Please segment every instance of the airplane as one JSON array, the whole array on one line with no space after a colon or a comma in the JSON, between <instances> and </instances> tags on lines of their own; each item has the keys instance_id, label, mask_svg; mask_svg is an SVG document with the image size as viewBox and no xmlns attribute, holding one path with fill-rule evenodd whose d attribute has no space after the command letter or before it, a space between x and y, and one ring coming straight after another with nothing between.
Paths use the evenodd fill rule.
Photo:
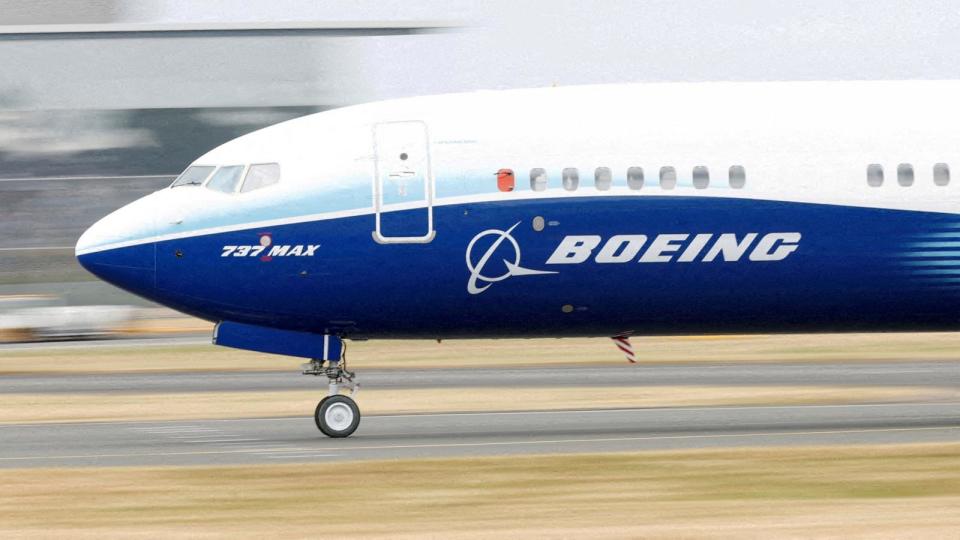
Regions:
<instances>
[{"instance_id":1,"label":"airplane","mask_svg":"<svg viewBox=\"0 0 960 540\"><path fill-rule=\"evenodd\" d=\"M83 267L112 285L215 324L214 344L307 359L303 373L328 377L328 394L313 411L317 426L327 437L349 437L359 426L355 373L346 369L345 340L611 336L631 360L630 335L931 331L957 330L960 325L960 182L951 175L960 162L956 133L960 81L851 81L847 82L693 83L620 84L477 92L398 99L341 108L287 121L235 139L201 156L169 186L117 210L90 227L78 240L75 254Z\"/></svg>"}]
</instances>

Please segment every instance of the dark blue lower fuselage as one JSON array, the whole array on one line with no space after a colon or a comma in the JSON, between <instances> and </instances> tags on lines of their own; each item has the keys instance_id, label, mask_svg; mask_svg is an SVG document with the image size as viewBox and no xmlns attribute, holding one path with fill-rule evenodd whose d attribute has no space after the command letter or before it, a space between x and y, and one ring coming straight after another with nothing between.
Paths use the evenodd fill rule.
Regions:
<instances>
[{"instance_id":1,"label":"dark blue lower fuselage","mask_svg":"<svg viewBox=\"0 0 960 540\"><path fill-rule=\"evenodd\" d=\"M290 224L175 239L82 255L81 262L102 278L139 295L199 317L359 338L410 337L608 336L625 332L649 334L952 330L960 328L960 243L949 240L960 235L960 217L948 214L714 197L582 197L437 206L434 210L435 239L430 243L382 244L373 240L374 215ZM592 257L581 264L545 264L564 238L571 235L642 235L732 233L738 236L786 231L801 232L803 240L788 258L771 262L714 260L685 262L599 264ZM508 276L478 294L468 293L467 245L484 230L505 231L519 222L511 234L522 251L521 267L557 273ZM225 246L255 246L266 235L274 246L320 245L311 256L247 256L223 256ZM516 254L511 242L502 242L482 268L483 277L507 275ZM423 209L393 213L392 221L422 222ZM475 265L497 235L479 239L470 261ZM541 232L532 226L539 216L545 225Z\"/></svg>"}]
</instances>

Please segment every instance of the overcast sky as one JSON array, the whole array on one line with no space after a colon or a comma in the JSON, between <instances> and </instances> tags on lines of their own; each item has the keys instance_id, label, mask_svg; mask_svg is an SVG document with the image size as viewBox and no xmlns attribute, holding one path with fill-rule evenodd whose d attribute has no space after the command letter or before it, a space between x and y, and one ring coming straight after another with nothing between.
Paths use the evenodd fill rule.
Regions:
<instances>
[{"instance_id":1,"label":"overcast sky","mask_svg":"<svg viewBox=\"0 0 960 540\"><path fill-rule=\"evenodd\" d=\"M476 89L639 81L960 78L960 2L933 0L828 1L824 0L632 1L623 0L441 1L405 0L304 2L289 0L250 2L235 0L152 0L129 2L103 1L96 16L124 22L272 21L459 20L470 28L461 32L410 36L331 38L204 38L64 42L0 41L0 101L13 108L95 108L341 104L389 97ZM70 9L43 10L44 1L33 8L49 22L69 22ZM21 10L16 23L35 22Z\"/></svg>"}]
</instances>

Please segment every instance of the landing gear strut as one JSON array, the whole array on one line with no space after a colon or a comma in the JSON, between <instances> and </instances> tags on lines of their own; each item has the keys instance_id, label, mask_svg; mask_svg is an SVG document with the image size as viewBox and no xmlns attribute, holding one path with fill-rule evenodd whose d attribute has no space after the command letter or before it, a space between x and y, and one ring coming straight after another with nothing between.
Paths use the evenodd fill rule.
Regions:
<instances>
[{"instance_id":1,"label":"landing gear strut","mask_svg":"<svg viewBox=\"0 0 960 540\"><path fill-rule=\"evenodd\" d=\"M319 430L326 435L333 438L342 438L350 436L356 430L359 425L361 417L359 409L353 398L359 390L359 384L355 383L355 373L346 369L346 357L345 352L340 360L331 360L327 362L321 359L316 359L307 364L303 365L304 369L303 374L317 376L325 375L329 382L328 396L319 402L315 410L314 416L316 424ZM350 396L339 394L342 387L350 390Z\"/></svg>"}]
</instances>

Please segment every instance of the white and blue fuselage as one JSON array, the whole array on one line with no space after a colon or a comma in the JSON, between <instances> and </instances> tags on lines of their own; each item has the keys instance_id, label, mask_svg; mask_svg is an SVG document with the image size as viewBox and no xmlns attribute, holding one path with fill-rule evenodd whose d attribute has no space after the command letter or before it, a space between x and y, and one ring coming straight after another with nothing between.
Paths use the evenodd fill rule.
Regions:
<instances>
[{"instance_id":1,"label":"white and blue fuselage","mask_svg":"<svg viewBox=\"0 0 960 540\"><path fill-rule=\"evenodd\" d=\"M285 122L234 140L200 157L179 183L126 206L92 226L76 244L79 261L96 276L134 293L206 320L349 338L436 338L713 333L941 330L960 329L960 138L957 134L959 82L812 82L620 85L473 93L398 100L345 108Z\"/></svg>"}]
</instances>

